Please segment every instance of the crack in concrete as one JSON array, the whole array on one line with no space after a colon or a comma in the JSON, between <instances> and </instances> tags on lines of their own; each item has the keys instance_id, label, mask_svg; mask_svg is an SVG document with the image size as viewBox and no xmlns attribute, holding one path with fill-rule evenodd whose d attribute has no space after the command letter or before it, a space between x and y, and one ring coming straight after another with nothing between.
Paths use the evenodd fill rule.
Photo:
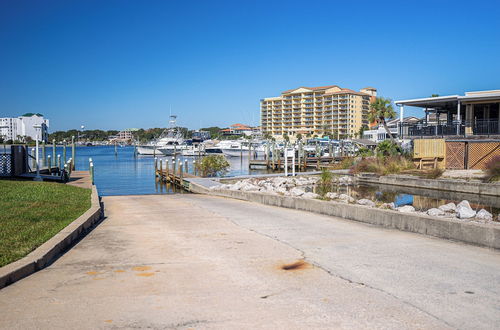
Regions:
<instances>
[{"instance_id":1,"label":"crack in concrete","mask_svg":"<svg viewBox=\"0 0 500 330\"><path fill-rule=\"evenodd\" d=\"M244 226L223 215L210 210L205 209L206 211L219 216L225 219L240 228L245 229L256 234L266 237L272 240L276 241L289 247L299 252L303 260L307 261L315 267L319 268L330 276L338 278L351 284L355 284L380 292L389 296L403 303L444 324L449 327L455 329L459 329L446 321L416 305L381 288L378 288L362 282L355 281L346 277L336 273L332 270L325 267L318 263L307 258L306 252L299 248L287 242L282 240L275 236L260 232L257 230L250 228ZM266 298L271 295L267 295Z\"/></svg>"}]
</instances>

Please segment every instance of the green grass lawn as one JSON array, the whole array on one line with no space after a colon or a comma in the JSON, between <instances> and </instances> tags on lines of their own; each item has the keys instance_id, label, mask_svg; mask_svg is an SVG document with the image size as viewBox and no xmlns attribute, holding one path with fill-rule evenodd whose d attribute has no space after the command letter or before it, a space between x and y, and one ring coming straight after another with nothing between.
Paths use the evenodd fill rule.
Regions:
<instances>
[{"instance_id":1,"label":"green grass lawn","mask_svg":"<svg viewBox=\"0 0 500 330\"><path fill-rule=\"evenodd\" d=\"M23 181L0 180L0 267L17 260L25 256L52 237L70 223L90 208L91 204L91 190L58 183Z\"/></svg>"}]
</instances>

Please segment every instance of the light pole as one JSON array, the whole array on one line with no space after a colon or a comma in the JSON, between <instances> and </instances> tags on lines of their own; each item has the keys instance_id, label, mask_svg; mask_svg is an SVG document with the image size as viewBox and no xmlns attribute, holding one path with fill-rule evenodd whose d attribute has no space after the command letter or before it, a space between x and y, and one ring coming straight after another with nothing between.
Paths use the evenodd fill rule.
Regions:
<instances>
[{"instance_id":1,"label":"light pole","mask_svg":"<svg viewBox=\"0 0 500 330\"><path fill-rule=\"evenodd\" d=\"M35 128L36 132L36 157L36 177L35 175L34 181L43 181L42 177L40 175L39 156L39 133L41 130L42 126L40 124L36 124L32 126Z\"/></svg>"},{"instance_id":2,"label":"light pole","mask_svg":"<svg viewBox=\"0 0 500 330\"><path fill-rule=\"evenodd\" d=\"M80 131L78 131L77 139L77 143L80 144L81 144L80 141ZM80 130L81 128L82 134L85 127L84 125L81 125Z\"/></svg>"}]
</instances>

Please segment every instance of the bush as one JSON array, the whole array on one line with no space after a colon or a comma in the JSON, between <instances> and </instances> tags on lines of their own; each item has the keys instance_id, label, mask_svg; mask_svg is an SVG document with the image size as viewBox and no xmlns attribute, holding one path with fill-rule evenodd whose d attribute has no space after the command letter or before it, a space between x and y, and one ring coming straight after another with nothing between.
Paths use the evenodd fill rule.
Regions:
<instances>
[{"instance_id":1,"label":"bush","mask_svg":"<svg viewBox=\"0 0 500 330\"><path fill-rule=\"evenodd\" d=\"M496 156L486 163L486 173L488 181L500 181L500 156Z\"/></svg>"},{"instance_id":2,"label":"bush","mask_svg":"<svg viewBox=\"0 0 500 330\"><path fill-rule=\"evenodd\" d=\"M357 155L363 157L363 158L367 157L374 156L374 152L371 150L367 148L361 148L357 151Z\"/></svg>"},{"instance_id":3,"label":"bush","mask_svg":"<svg viewBox=\"0 0 500 330\"><path fill-rule=\"evenodd\" d=\"M414 168L414 164L408 159L402 156L394 156L385 158L379 157L372 157L366 158L361 160L357 163L351 168L351 173L359 173L364 172L375 173L380 175L395 174L399 173L405 170L412 169Z\"/></svg>"},{"instance_id":4,"label":"bush","mask_svg":"<svg viewBox=\"0 0 500 330\"><path fill-rule=\"evenodd\" d=\"M328 170L324 168L323 168L320 176L320 180L318 182L316 191L321 197L325 197L326 193L330 191L332 187L333 178L333 174Z\"/></svg>"},{"instance_id":5,"label":"bush","mask_svg":"<svg viewBox=\"0 0 500 330\"><path fill-rule=\"evenodd\" d=\"M196 163L196 167L198 171L203 175L201 176L207 177L220 176L225 174L230 166L230 165L223 155L208 155L210 156L203 157L202 160Z\"/></svg>"},{"instance_id":6,"label":"bush","mask_svg":"<svg viewBox=\"0 0 500 330\"><path fill-rule=\"evenodd\" d=\"M402 151L401 147L389 140L386 140L379 143L376 148L376 152L378 156L394 156L401 155Z\"/></svg>"}]
</instances>

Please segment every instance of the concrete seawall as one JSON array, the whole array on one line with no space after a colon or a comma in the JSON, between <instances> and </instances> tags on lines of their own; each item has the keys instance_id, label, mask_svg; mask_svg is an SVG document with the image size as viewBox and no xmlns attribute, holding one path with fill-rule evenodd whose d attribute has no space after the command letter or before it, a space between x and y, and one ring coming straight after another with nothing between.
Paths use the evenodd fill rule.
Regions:
<instances>
[{"instance_id":1,"label":"concrete seawall","mask_svg":"<svg viewBox=\"0 0 500 330\"><path fill-rule=\"evenodd\" d=\"M101 219L102 212L96 187L92 184L91 203L91 207L83 214L50 239L23 258L0 268L0 289L13 283L35 272L48 266L71 246L80 239L83 234L87 232L90 228Z\"/></svg>"},{"instance_id":2,"label":"concrete seawall","mask_svg":"<svg viewBox=\"0 0 500 330\"><path fill-rule=\"evenodd\" d=\"M357 205L311 199L307 199L256 192L248 192L224 190L211 190L192 184L193 192L238 199L269 205L301 210L338 217L385 227L447 239L455 240L467 243L491 248L500 249L500 226L465 222L443 218L436 218L418 214L404 213L391 210L386 210Z\"/></svg>"},{"instance_id":3,"label":"concrete seawall","mask_svg":"<svg viewBox=\"0 0 500 330\"><path fill-rule=\"evenodd\" d=\"M374 177L368 177L360 176L356 178L360 182L383 184L410 187L431 189L475 194L496 196L500 196L500 183L490 183L472 182L443 179L429 179L417 178L413 176L397 175L386 175L388 176Z\"/></svg>"}]
</instances>

